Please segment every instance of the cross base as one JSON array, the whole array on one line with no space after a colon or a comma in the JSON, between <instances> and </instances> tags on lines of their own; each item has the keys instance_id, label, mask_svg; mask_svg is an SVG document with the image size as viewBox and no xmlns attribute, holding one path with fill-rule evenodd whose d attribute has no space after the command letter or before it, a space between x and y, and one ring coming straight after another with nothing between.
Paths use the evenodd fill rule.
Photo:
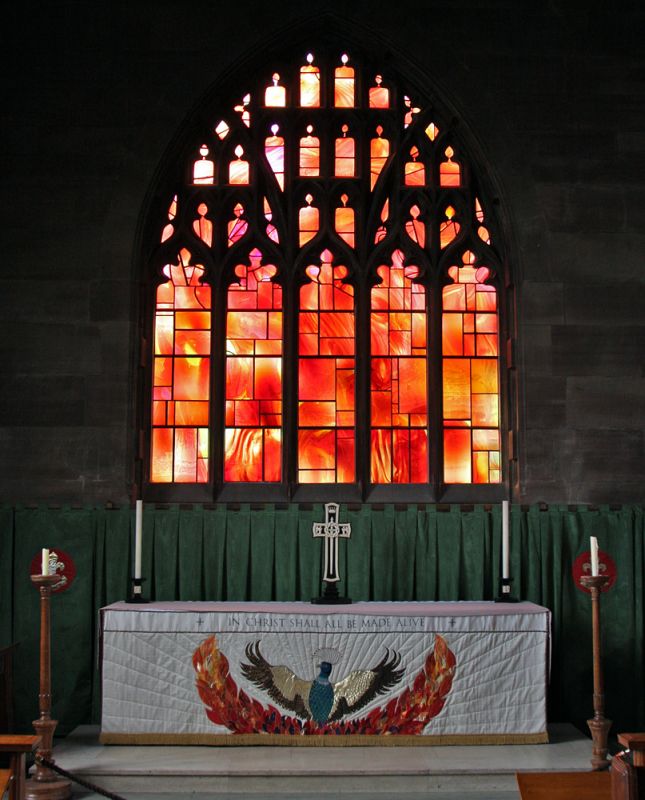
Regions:
<instances>
[{"instance_id":1,"label":"cross base","mask_svg":"<svg viewBox=\"0 0 645 800\"><path fill-rule=\"evenodd\" d=\"M346 597L342 597L338 594L338 590L335 583L326 583L324 594L316 598L312 598L311 603L314 604L334 604L338 605L345 604L351 604L352 600Z\"/></svg>"}]
</instances>

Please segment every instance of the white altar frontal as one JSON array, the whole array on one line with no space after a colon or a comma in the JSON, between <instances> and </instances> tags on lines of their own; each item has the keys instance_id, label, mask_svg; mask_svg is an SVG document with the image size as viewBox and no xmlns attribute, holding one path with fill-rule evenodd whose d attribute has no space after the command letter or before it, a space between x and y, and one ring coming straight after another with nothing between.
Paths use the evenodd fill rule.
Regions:
<instances>
[{"instance_id":1,"label":"white altar frontal","mask_svg":"<svg viewBox=\"0 0 645 800\"><path fill-rule=\"evenodd\" d=\"M329 745L546 743L546 705L550 644L550 611L530 603L454 602L364 602L338 606L301 603L157 602L146 604L115 603L101 610L102 742L117 744L297 744Z\"/></svg>"}]
</instances>

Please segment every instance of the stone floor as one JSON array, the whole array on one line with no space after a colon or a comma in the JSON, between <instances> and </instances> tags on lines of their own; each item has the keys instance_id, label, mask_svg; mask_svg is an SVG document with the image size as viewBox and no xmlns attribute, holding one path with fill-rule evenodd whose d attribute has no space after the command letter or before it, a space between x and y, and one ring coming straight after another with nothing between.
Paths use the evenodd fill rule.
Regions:
<instances>
[{"instance_id":1,"label":"stone floor","mask_svg":"<svg viewBox=\"0 0 645 800\"><path fill-rule=\"evenodd\" d=\"M80 728L56 746L54 754L57 764L73 774L122 797L137 800L183 800L187 798L222 800L265 800L282 796L298 800L367 800L374 797L395 800L518 800L515 772L582 771L590 769L591 742L570 725L556 725L549 728L550 744L501 746L357 747L280 747L105 746L98 743L98 729L90 726ZM74 784L74 797L95 800L102 797Z\"/></svg>"}]
</instances>

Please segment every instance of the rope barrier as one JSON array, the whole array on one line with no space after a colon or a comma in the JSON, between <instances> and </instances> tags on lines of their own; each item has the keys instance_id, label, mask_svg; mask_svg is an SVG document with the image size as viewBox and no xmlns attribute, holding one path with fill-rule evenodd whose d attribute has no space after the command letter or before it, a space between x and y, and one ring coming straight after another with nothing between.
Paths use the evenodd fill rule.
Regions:
<instances>
[{"instance_id":1,"label":"rope barrier","mask_svg":"<svg viewBox=\"0 0 645 800\"><path fill-rule=\"evenodd\" d=\"M90 782L80 778L63 769L53 762L39 755L36 755L35 761L42 765L80 785L96 793L113 800L127 800L121 796L110 792Z\"/></svg>"}]
</instances>

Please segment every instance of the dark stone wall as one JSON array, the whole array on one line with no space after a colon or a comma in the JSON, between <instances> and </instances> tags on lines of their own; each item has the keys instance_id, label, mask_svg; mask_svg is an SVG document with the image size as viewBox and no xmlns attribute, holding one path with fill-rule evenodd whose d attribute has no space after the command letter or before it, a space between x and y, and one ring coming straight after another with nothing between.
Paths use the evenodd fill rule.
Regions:
<instances>
[{"instance_id":1,"label":"dark stone wall","mask_svg":"<svg viewBox=\"0 0 645 800\"><path fill-rule=\"evenodd\" d=\"M45 4L21 3L4 12L5 96L2 129L2 254L0 272L0 501L100 504L126 501L133 477L134 429L133 361L136 350L137 234L148 189L172 137L215 79L268 35L323 8L376 29L423 70L474 131L495 174L512 229L510 249L517 308L518 485L514 500L601 503L642 502L644 481L645 383L643 354L645 342L645 55L640 35L645 19L640 1L524 3L515 0L400 2L237 4L140 0L99 4L56 0Z\"/></svg>"}]
</instances>

